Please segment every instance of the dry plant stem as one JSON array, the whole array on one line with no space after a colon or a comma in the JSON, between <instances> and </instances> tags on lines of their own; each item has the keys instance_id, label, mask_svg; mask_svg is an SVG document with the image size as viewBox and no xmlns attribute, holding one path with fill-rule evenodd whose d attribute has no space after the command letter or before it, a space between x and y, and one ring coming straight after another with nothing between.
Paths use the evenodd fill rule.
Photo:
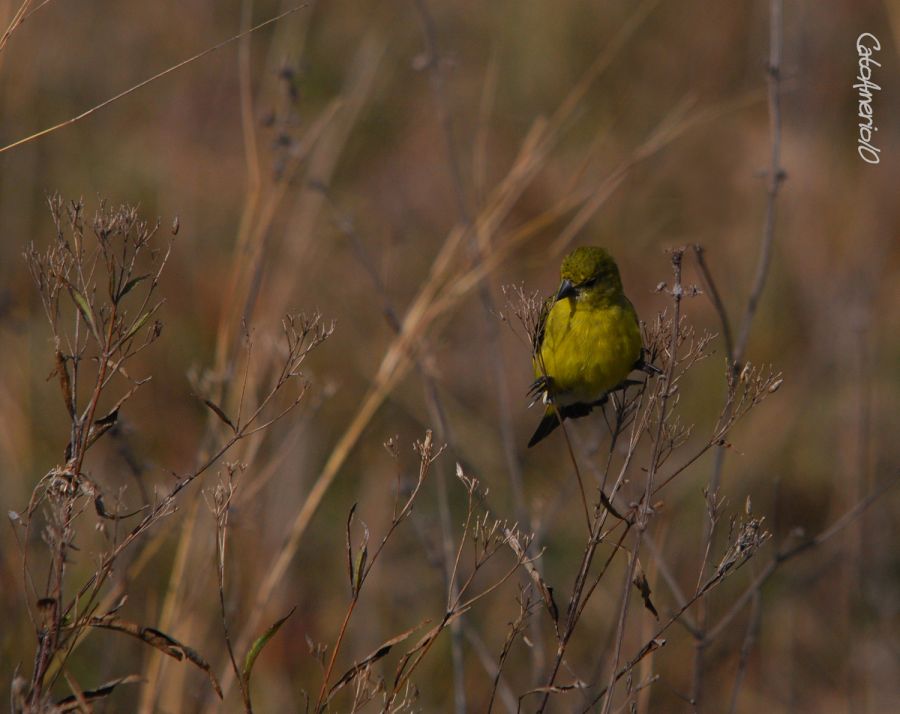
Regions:
<instances>
[{"instance_id":1,"label":"dry plant stem","mask_svg":"<svg viewBox=\"0 0 900 714\"><path fill-rule=\"evenodd\" d=\"M589 536L593 536L593 527L582 477L566 427L557 405L554 402L552 405L555 412L565 439L568 454L574 470L579 488L580 495Z\"/></svg>"},{"instance_id":2,"label":"dry plant stem","mask_svg":"<svg viewBox=\"0 0 900 714\"><path fill-rule=\"evenodd\" d=\"M0 53L2 53L12 34L29 18L35 13L49 3L52 0L44 0L34 8L30 8L33 0L24 0L14 15L2 37L0 37ZM0 67L2 67L2 56L0 56Z\"/></svg>"},{"instance_id":3,"label":"dry plant stem","mask_svg":"<svg viewBox=\"0 0 900 714\"><path fill-rule=\"evenodd\" d=\"M307 330L299 342L290 341L288 355L274 384L243 424L233 426L233 433L199 468L180 478L170 490L149 512L113 549L102 558L97 570L79 589L79 598L92 589L94 597L108 576L116 559L135 539L161 519L171 513L175 500L180 493L210 468L236 444L242 440L269 427L281 419L297 406L305 394L305 384L299 393L288 405L271 417L263 419L268 406L285 385L299 376L299 365L308 353L330 335L330 329L319 324L316 318L303 326ZM290 334L291 323L285 323L286 334ZM304 340L312 333L314 338L308 342Z\"/></svg>"},{"instance_id":4,"label":"dry plant stem","mask_svg":"<svg viewBox=\"0 0 900 714\"><path fill-rule=\"evenodd\" d=\"M692 248L705 285L721 324L722 334L725 344L729 370L733 369L732 365L735 353L733 343L733 337L727 312L716 284L705 260L705 248L699 244L694 244Z\"/></svg>"},{"instance_id":5,"label":"dry plant stem","mask_svg":"<svg viewBox=\"0 0 900 714\"><path fill-rule=\"evenodd\" d=\"M217 335L215 369L221 374L227 373L232 367L231 361L240 341L238 330L245 329L254 310L262 279L266 249L271 238L270 229L287 194L293 178L307 160L337 114L342 104L336 99L328 105L306 132L292 152L283 172L282 177L267 194L266 199L257 209L258 199L252 192L245 203L229 288L226 292L227 300L224 306ZM235 314L241 314L242 320L232 319Z\"/></svg>"},{"instance_id":6,"label":"dry plant stem","mask_svg":"<svg viewBox=\"0 0 900 714\"><path fill-rule=\"evenodd\" d=\"M609 500L601 501L602 509L598 506L595 516L595 530L592 535L591 546L595 549L611 535L613 530L620 525L624 526L622 533L612 549L608 558L589 586L584 587L593 555L591 552L586 568L580 575L575 590L578 596L573 617L567 627L572 631L580 618L592 595L604 576L613 559L623 549L623 542L634 523L634 521L620 517L615 526L604 533L603 529L608 515L613 512L608 506ZM637 442L634 436L644 430L642 426L632 433L625 459L610 495L613 498L624 481L625 474L633 456ZM613 432L608 456L607 474L611 463L611 459L622 426L617 419L617 425ZM646 386L643 386L638 402L642 404ZM606 482L606 473L602 481ZM634 422L633 427L638 425Z\"/></svg>"},{"instance_id":7,"label":"dry plant stem","mask_svg":"<svg viewBox=\"0 0 900 714\"><path fill-rule=\"evenodd\" d=\"M735 677L729 710L729 714L733 714L736 710L740 689L744 681L750 653L756 641L761 621L761 609L760 605L761 595L759 590L755 590L752 597L751 610L743 643L741 647L737 671Z\"/></svg>"},{"instance_id":8,"label":"dry plant stem","mask_svg":"<svg viewBox=\"0 0 900 714\"><path fill-rule=\"evenodd\" d=\"M215 374L225 376L237 370L234 355L239 343L238 330L246 330L246 325L232 318L236 314L249 315L253 310L259 290L272 224L296 176L306 164L308 173L316 166L316 149L336 131L341 132L344 103L340 98L331 102L320 114L318 118L290 148L283 168L268 191L265 200L261 200L261 187L255 183L259 173L252 126L244 125L250 178L250 184L239 231L229 289L225 291L228 301L223 309L216 340ZM239 651L246 648L256 634L260 619L264 613L258 605L251 611L250 622L243 624L237 642ZM248 78L241 83L243 115L252 123L252 116L248 116L251 102L249 82L249 55L241 65L242 75ZM224 691L228 691L233 683L233 671L227 666L222 675ZM351 89L348 113L357 105L355 84ZM225 388L223 379L221 405L234 398ZM257 479L244 494L245 499L263 484ZM249 14L248 4L244 4L244 11Z\"/></svg>"},{"instance_id":9,"label":"dry plant stem","mask_svg":"<svg viewBox=\"0 0 900 714\"><path fill-rule=\"evenodd\" d=\"M251 73L251 46L248 34L244 36L238 46L238 78L240 94L241 124L245 158L247 169L247 185L235 249L235 256L242 256L246 250L254 219L257 214L261 195L262 181L254 115ZM242 0L241 13L241 27L243 32L249 28L252 17L253 5L252 0ZM242 261L237 261L233 267L229 295L235 289L238 272L236 268ZM223 330L220 324L220 338Z\"/></svg>"},{"instance_id":10,"label":"dry plant stem","mask_svg":"<svg viewBox=\"0 0 900 714\"><path fill-rule=\"evenodd\" d=\"M392 331L399 334L402 327L396 310L363 242L360 238L351 219L340 211L327 187L323 185L317 185L334 212L338 228L349 239L357 258L367 273L382 303L382 312ZM447 482L445 470L438 466L438 503L442 545L444 571L451 597L455 596L457 587L451 565L453 546L452 542L449 505L447 495ZM438 438L444 443L454 443L447 422L444 409L435 381L424 365L426 358L423 348L423 356L414 358L415 369L422 381L427 408L432 422L437 425ZM463 620L456 620L451 624L452 642L451 654L455 673L463 671L462 650L460 635ZM463 704L461 710L465 709L464 691L461 684L454 689L459 701ZM462 681L461 676L455 678L454 683ZM334 650L328 673L333 665Z\"/></svg>"},{"instance_id":11,"label":"dry plant stem","mask_svg":"<svg viewBox=\"0 0 900 714\"><path fill-rule=\"evenodd\" d=\"M392 517L392 522L371 558L362 562L360 573L353 573L354 561L350 552L351 545L349 527L351 523L348 519L348 537L347 544L351 575L351 594L351 599L323 676L319 693L313 710L317 712L324 710L327 705L328 685L352 615L358 602L363 586L386 544L398 527L409 515L433 463L444 449L434 449L431 431L427 431L424 440L417 445L421 458L417 482L399 511Z\"/></svg>"},{"instance_id":12,"label":"dry plant stem","mask_svg":"<svg viewBox=\"0 0 900 714\"><path fill-rule=\"evenodd\" d=\"M443 562L448 593L447 599L450 603L459 597L460 587L457 581L457 571L463 540L460 541L460 550L453 565L450 564L453 550L451 516L450 512L447 479L445 469L441 467L438 472L438 512L441 531ZM462 617L450 622L450 641L454 699L456 714L465 714L467 709L464 679L464 657L461 625ZM468 516L466 527L468 530Z\"/></svg>"},{"instance_id":13,"label":"dry plant stem","mask_svg":"<svg viewBox=\"0 0 900 714\"><path fill-rule=\"evenodd\" d=\"M653 539L645 533L642 541L646 546L654 560L660 573L668 586L671 593L678 607L683 607L687 599L670 568L667 561L663 557L659 547ZM683 626L692 634L696 634L696 625L688 612L678 622Z\"/></svg>"},{"instance_id":14,"label":"dry plant stem","mask_svg":"<svg viewBox=\"0 0 900 714\"><path fill-rule=\"evenodd\" d=\"M134 580L137 576L159 551L165 539L165 533L158 533L139 553L133 563L128 567L123 580L128 581ZM62 668L61 664L69 658L74 650L85 638L89 630L81 629L76 632L63 658L57 658L48 670L48 677L54 682ZM93 611L107 612L121 599L125 592L122 582L118 582L97 605L86 612L89 616ZM36 591L32 584L32 591Z\"/></svg>"},{"instance_id":15,"label":"dry plant stem","mask_svg":"<svg viewBox=\"0 0 900 714\"><path fill-rule=\"evenodd\" d=\"M241 122L248 176L248 203L245 207L244 215L252 215L252 211L258 198L261 184L261 175L252 92L250 31L254 4L252 0L241 0L241 30L243 35L238 46L238 72L241 106Z\"/></svg>"},{"instance_id":16,"label":"dry plant stem","mask_svg":"<svg viewBox=\"0 0 900 714\"><path fill-rule=\"evenodd\" d=\"M239 248L228 294L233 296L231 306L224 309L217 340L216 370L224 375L231 370L231 354L236 341L233 336L237 322L228 317L241 309L246 314L252 311L258 289L266 238L277 210L287 194L292 178L309 155L308 172L327 177L333 167L333 156L326 156L331 165L321 167L313 150L322 141L333 147L326 139L336 130L343 138L348 130L347 121L339 111L345 104L339 99L332 102L305 134L302 141L290 156L282 176L261 206L259 213L248 233L240 235L249 258ZM264 604L270 600L272 592L286 571L308 523L337 472L334 466L342 463L348 452L342 449L339 442L337 453L333 453L325 468L331 472L316 482L289 530L286 543L278 553L261 586L254 604L237 637L237 649L241 651L249 646L255 636L264 613ZM374 49L372 43L364 43L357 56L357 74L349 86L348 113L355 115L370 84L380 50ZM348 447L353 444L391 388L365 402L345 434ZM221 675L223 691L227 693L233 683L233 672L227 667Z\"/></svg>"},{"instance_id":17,"label":"dry plant stem","mask_svg":"<svg viewBox=\"0 0 900 714\"><path fill-rule=\"evenodd\" d=\"M614 650L613 664L602 713L608 714L611 710L615 685L618 678L617 671L624 641L630 592L634 578L642 536L647 527L651 510L651 500L654 479L658 466L662 441L663 428L667 418L667 409L673 386L673 379L677 362L677 351L681 317L681 302L684 293L682 285L682 263L684 248L674 249L671 256L674 278L672 291L673 305L673 325L669 348L668 363L664 381L660 380L656 390L659 396L658 419L651 449L651 456L645 484L645 491L635 519L636 533L624 585Z\"/></svg>"},{"instance_id":18,"label":"dry plant stem","mask_svg":"<svg viewBox=\"0 0 900 714\"><path fill-rule=\"evenodd\" d=\"M177 543L174 560L169 573L167 591L155 626L163 632L168 632L173 622L178 616L178 609L184 595L185 573L188 567L199 510L199 501L193 501L187 511L182 528L183 537ZM163 652L153 651L146 659L142 677L144 681L137 709L138 714L152 714L161 707L158 697L168 695L175 686L171 677L167 678L165 688L160 686L169 657L164 657Z\"/></svg>"},{"instance_id":19,"label":"dry plant stem","mask_svg":"<svg viewBox=\"0 0 900 714\"><path fill-rule=\"evenodd\" d=\"M427 62L438 118L444 139L445 152L460 221L469 236L471 256L477 266L483 262L482 253L487 247L487 233L475 236L472 219L465 193L451 114L445 94L445 88L434 20L424 0L414 0L426 48ZM513 483L522 483L521 469L515 448L506 374L500 352L499 333L493 317L496 313L496 307L487 284L482 281L478 287L478 296L482 307L489 352L488 360L493 366L499 416L500 437ZM457 714L463 714L466 709L461 623L457 620L451 630L451 652L454 676L454 700ZM446 552L449 541L449 514L445 487L439 495L440 513ZM449 586L452 590L457 586L451 579ZM441 482L445 485L447 480L441 473Z\"/></svg>"},{"instance_id":20,"label":"dry plant stem","mask_svg":"<svg viewBox=\"0 0 900 714\"><path fill-rule=\"evenodd\" d=\"M25 20L27 16L29 6L33 0L24 0L12 18L6 30L0 39L0 52L2 52L8 42L11 35Z\"/></svg>"},{"instance_id":21,"label":"dry plant stem","mask_svg":"<svg viewBox=\"0 0 900 714\"><path fill-rule=\"evenodd\" d=\"M767 178L767 199L760 251L757 266L747 304L736 338L733 359L736 364L741 364L748 343L750 331L768 275L774 236L777 194L785 175L781 165L781 65L783 41L782 37L783 29L782 17L783 11L783 0L770 0L770 23L769 27L770 49L767 72L770 142L770 162Z\"/></svg>"},{"instance_id":22,"label":"dry plant stem","mask_svg":"<svg viewBox=\"0 0 900 714\"><path fill-rule=\"evenodd\" d=\"M768 539L769 533L760 530L760 520L752 519L741 531L734 543L732 543L713 575L701 585L687 602L672 614L628 663L613 674L610 682L614 684L625 675L630 675L631 670L648 655L666 644L661 636L676 622L683 616L684 612L701 598L724 581L728 576L748 561ZM608 685L602 689L584 711L592 711L595 704L607 695L612 696L612 688Z\"/></svg>"},{"instance_id":23,"label":"dry plant stem","mask_svg":"<svg viewBox=\"0 0 900 714\"><path fill-rule=\"evenodd\" d=\"M260 423L260 417L271 400L284 384L296 376L299 363L308 352L324 338L325 332L316 332L317 336L309 346L301 342L293 344L289 351L289 357L275 386L243 425L236 429L232 437L197 470L179 480L166 497L153 507L148 515L136 526L108 553L102 558L95 572L81 587L76 597L63 612L63 616L69 616L82 598L90 591L90 596L79 614L81 622L93 612L93 603L106 579L110 574L119 555L146 530L172 512L175 500L179 493L215 463L237 442L270 426L299 404L303 392L287 407L270 419Z\"/></svg>"},{"instance_id":24,"label":"dry plant stem","mask_svg":"<svg viewBox=\"0 0 900 714\"><path fill-rule=\"evenodd\" d=\"M228 482L219 484L216 488L213 498L213 511L216 521L216 556L217 578L221 622L227 651L232 668L239 685L243 705L246 713L252 713L252 705L249 692L248 684L241 675L240 670L231 640L225 598L226 585L225 580L226 554L228 523L232 500L235 490L233 480L233 467L228 465Z\"/></svg>"},{"instance_id":25,"label":"dry plant stem","mask_svg":"<svg viewBox=\"0 0 900 714\"><path fill-rule=\"evenodd\" d=\"M619 540L612 549L606 561L589 587L587 581L597 548L604 539L602 535L603 520L598 513L593 523L591 534L586 545L571 597L567 609L566 618L562 632L557 632L558 643L556 655L544 688L544 695L538 712L543 711L555 686L555 680L559 672L567 647L585 607L596 587L602 579L612 561L622 547L623 542L632 525L629 521L619 521L625 526Z\"/></svg>"},{"instance_id":26,"label":"dry plant stem","mask_svg":"<svg viewBox=\"0 0 900 714\"><path fill-rule=\"evenodd\" d=\"M494 702L498 695L504 706L510 714L516 714L516 698L510 686L503 676L503 667L509 652L508 647L517 636L520 630L515 630L515 635L511 632L513 640L507 637L507 644L500 656L499 660L495 660L477 630L463 619L463 633L482 665L485 671L492 680L491 693L487 709L488 714L492 712ZM511 631L515 627L517 623L511 623ZM521 622L518 627L524 627L525 623Z\"/></svg>"},{"instance_id":27,"label":"dry plant stem","mask_svg":"<svg viewBox=\"0 0 900 714\"><path fill-rule=\"evenodd\" d=\"M760 572L747 588L734 602L731 607L706 633L706 643L714 641L746 606L765 583L777 570L780 566L807 551L821 546L854 522L866 510L886 493L900 482L900 470L889 478L869 495L857 503L829 527L814 537L796 544L779 552Z\"/></svg>"},{"instance_id":28,"label":"dry plant stem","mask_svg":"<svg viewBox=\"0 0 900 714\"><path fill-rule=\"evenodd\" d=\"M57 231L56 245L41 254L32 246L26 257L56 341L56 370L71 423L65 466L53 468L34 490L26 518L26 536L38 506L47 499L51 521L48 527L51 560L40 625L36 622L38 644L28 700L31 707L41 706L48 671L62 643L64 588L67 557L75 535L72 525L83 509L75 504L88 492L94 495L95 507L101 511L102 496L82 471L86 452L115 421L119 409L143 382L130 379L132 386L103 420L95 419L98 405L112 374L119 372L123 363L153 341L158 332L153 328L144 344L134 348L134 337L159 306L146 310L169 255L165 253L157 273L132 280L137 256L148 246L157 229L138 220L134 209L107 210L103 204L91 224L97 243L92 251L84 245L85 230L82 203L67 204L57 195L48 199ZM78 413L79 366L92 344L97 349L97 368L86 406ZM120 302L140 281L153 277L135 320L119 315ZM74 322L71 334L59 328L61 296L70 298ZM99 267L106 279L106 290L98 302L95 274ZM28 574L27 550L23 552L23 569ZM65 337L68 353L64 354L59 346ZM65 648L70 652L74 642L68 641Z\"/></svg>"},{"instance_id":29,"label":"dry plant stem","mask_svg":"<svg viewBox=\"0 0 900 714\"><path fill-rule=\"evenodd\" d=\"M770 145L770 160L767 175L767 196L764 221L757 265L747 302L729 358L732 380L741 371L752 325L768 275L774 238L777 194L785 175L781 166L781 66L783 42L783 0L769 0L769 53L767 75ZM708 639L705 632L708 621L708 602L700 600L691 699L700 711L704 671L704 644ZM707 489L708 497L714 504L718 496L726 449L719 445L714 456L714 462ZM704 552L708 554L715 534L714 513L705 521ZM717 309L730 343L730 332L724 309L720 308L721 300L716 300ZM702 253L698 253L698 260L703 267Z\"/></svg>"},{"instance_id":30,"label":"dry plant stem","mask_svg":"<svg viewBox=\"0 0 900 714\"><path fill-rule=\"evenodd\" d=\"M243 37L280 20L306 7L304 4L289 9L272 18L260 23L246 31L237 34L182 61L156 74L71 118L2 147L0 147L0 154L74 124L90 116L96 112L153 82L176 71L189 64L202 58Z\"/></svg>"},{"instance_id":31,"label":"dry plant stem","mask_svg":"<svg viewBox=\"0 0 900 714\"><path fill-rule=\"evenodd\" d=\"M433 19L424 0L413 0L422 26L423 35L426 46L426 65L429 71L439 121L444 138L446 155L458 211L464 223L468 226L472 225L471 215L468 209L462 179L462 174L457 157L456 145L451 117L444 94L444 79L441 69L441 61L437 46L437 34Z\"/></svg>"},{"instance_id":32,"label":"dry plant stem","mask_svg":"<svg viewBox=\"0 0 900 714\"><path fill-rule=\"evenodd\" d=\"M714 640L759 592L762 586L781 565L809 550L819 547L835 536L851 524L870 506L900 481L900 472L896 472L893 476L863 500L857 503L829 527L814 537L780 552L764 568L721 620L708 633L709 642ZM717 574L712 577L681 607L673 613L631 660L616 673L614 680L620 679L650 653L666 643L659 639L674 623L678 621L686 610L692 606L723 579L724 575ZM594 711L594 706L609 691L605 686L583 712Z\"/></svg>"},{"instance_id":33,"label":"dry plant stem","mask_svg":"<svg viewBox=\"0 0 900 714\"><path fill-rule=\"evenodd\" d=\"M666 643L659 639L673 624L679 620L685 610L696 602L700 594L695 594L683 607L674 612L664 624L657 629L653 637L639 649L636 655L611 676L611 680L613 684L627 674L648 655ZM608 693L610 693L609 685L603 687L585 709L584 713L596 711L595 706L604 697L609 700Z\"/></svg>"},{"instance_id":34,"label":"dry plant stem","mask_svg":"<svg viewBox=\"0 0 900 714\"><path fill-rule=\"evenodd\" d=\"M503 539L477 557L470 575L461 583L458 595L448 603L444 616L430 631L423 636L413 649L401 658L382 711L388 712L399 693L408 683L410 677L436 641L441 632L466 613L480 601L495 591L511 578L522 566L526 559L523 551L517 555L514 564L491 583L475 594L464 599L478 572L487 560L494 556L502 545L510 538L504 534ZM476 483L460 476L470 489L469 512L467 516L467 526L472 523L471 514ZM491 531L503 530L498 521ZM462 540L466 539L468 530L464 530ZM481 523L475 523L474 528L479 528Z\"/></svg>"},{"instance_id":35,"label":"dry plant stem","mask_svg":"<svg viewBox=\"0 0 900 714\"><path fill-rule=\"evenodd\" d=\"M615 427L612 431L606 469L600 485L600 499L596 506L590 533L575 580L562 631L557 630L558 645L556 655L545 685L539 691L544 694L538 711L543 711L556 687L555 682L569 642L588 602L616 555L623 549L622 543L634 522L620 518L615 527L624 525L623 531L600 570L589 586L587 581L597 548L611 534L612 528L604 534L603 530L608 514L615 513L611 508L611 502L623 483L641 435L646 427L649 410L641 410L646 392L646 382L637 396L637 408L643 415L640 420L634 419L631 423L631 431L625 457L617 478L608 498L603 495L612 456L623 427L622 416L617 410Z\"/></svg>"}]
</instances>

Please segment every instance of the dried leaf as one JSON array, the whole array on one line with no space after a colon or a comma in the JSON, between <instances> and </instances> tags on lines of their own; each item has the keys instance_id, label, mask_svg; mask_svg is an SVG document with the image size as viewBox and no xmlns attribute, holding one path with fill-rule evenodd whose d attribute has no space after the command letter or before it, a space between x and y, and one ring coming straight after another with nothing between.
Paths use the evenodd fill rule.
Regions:
<instances>
[{"instance_id":1,"label":"dried leaf","mask_svg":"<svg viewBox=\"0 0 900 714\"><path fill-rule=\"evenodd\" d=\"M147 627L112 616L92 617L89 625L96 627L117 631L134 637L154 647L169 656L179 661L186 659L205 672L218 696L222 699L223 693L209 663L194 650L166 634L154 628Z\"/></svg>"},{"instance_id":2,"label":"dried leaf","mask_svg":"<svg viewBox=\"0 0 900 714\"><path fill-rule=\"evenodd\" d=\"M651 589L638 559L634 574L633 583L640 593L645 607L648 610L659 620L659 615L650 598L651 593Z\"/></svg>"},{"instance_id":3,"label":"dried leaf","mask_svg":"<svg viewBox=\"0 0 900 714\"><path fill-rule=\"evenodd\" d=\"M558 622L559 616L559 612L553 596L553 588L546 583L540 572L535 566L532 560L527 557L518 539L512 533L508 533L506 541L512 549L522 564L533 583L536 587L554 623Z\"/></svg>"},{"instance_id":4,"label":"dried leaf","mask_svg":"<svg viewBox=\"0 0 900 714\"><path fill-rule=\"evenodd\" d=\"M152 276L149 274L145 274L134 278L127 282L123 287L116 298L116 301L120 300L129 292L141 282Z\"/></svg>"},{"instance_id":5,"label":"dried leaf","mask_svg":"<svg viewBox=\"0 0 900 714\"><path fill-rule=\"evenodd\" d=\"M88 324L95 338L100 342L100 337L89 302L81 293L74 288L70 286L69 289L72 297L78 309Z\"/></svg>"},{"instance_id":6,"label":"dried leaf","mask_svg":"<svg viewBox=\"0 0 900 714\"><path fill-rule=\"evenodd\" d=\"M245 685L248 685L252 670L256 660L264 647L278 631L285 622L289 619L296 609L295 606L283 617L278 620L265 631L251 646L246 655L241 675Z\"/></svg>"},{"instance_id":7,"label":"dried leaf","mask_svg":"<svg viewBox=\"0 0 900 714\"><path fill-rule=\"evenodd\" d=\"M229 418L220 407L210 400L208 399L203 399L204 404L209 408L226 424L236 433L237 430L235 426Z\"/></svg>"},{"instance_id":8,"label":"dried leaf","mask_svg":"<svg viewBox=\"0 0 900 714\"><path fill-rule=\"evenodd\" d=\"M116 407L106 415L95 421L90 430L87 445L88 449L91 446L110 429L117 423L119 408Z\"/></svg>"},{"instance_id":9,"label":"dried leaf","mask_svg":"<svg viewBox=\"0 0 900 714\"><path fill-rule=\"evenodd\" d=\"M352 577L352 590L354 595L358 594L362 585L363 576L365 572L368 550L367 552L367 547L364 543L357 555L353 568Z\"/></svg>"},{"instance_id":10,"label":"dried leaf","mask_svg":"<svg viewBox=\"0 0 900 714\"><path fill-rule=\"evenodd\" d=\"M139 387L143 385L150 378L148 378L137 383L117 400L108 413L95 421L90 429L87 447L91 446L105 433L117 423L119 411L126 401L132 397Z\"/></svg>"},{"instance_id":11,"label":"dried leaf","mask_svg":"<svg viewBox=\"0 0 900 714\"><path fill-rule=\"evenodd\" d=\"M137 320L123 337L121 342L125 342L130 339L144 326L151 315L153 311L149 311L145 313Z\"/></svg>"},{"instance_id":12,"label":"dried leaf","mask_svg":"<svg viewBox=\"0 0 900 714\"><path fill-rule=\"evenodd\" d=\"M355 513L358 504L354 503L351 507L348 514L345 531L347 556L348 574L351 585L351 592L353 587L354 577L354 569L351 534L351 528Z\"/></svg>"},{"instance_id":13,"label":"dried leaf","mask_svg":"<svg viewBox=\"0 0 900 714\"><path fill-rule=\"evenodd\" d=\"M67 411L70 417L74 417L76 412L73 397L71 385L71 380L65 358L60 350L56 349L56 366L55 370L60 382L60 386Z\"/></svg>"},{"instance_id":14,"label":"dried leaf","mask_svg":"<svg viewBox=\"0 0 900 714\"><path fill-rule=\"evenodd\" d=\"M144 680L138 675L128 675L105 683L92 690L86 690L80 693L82 699L88 702L96 701L106 697L118 686L124 684L136 683ZM81 705L78 699L75 695L70 695L56 702L56 711L61 712L73 712L78 711Z\"/></svg>"},{"instance_id":15,"label":"dried leaf","mask_svg":"<svg viewBox=\"0 0 900 714\"><path fill-rule=\"evenodd\" d=\"M419 626L415 626L382 643L378 648L345 672L331 688L325 702L328 703L338 691L352 681L356 676L360 672L378 660L386 656L395 645L407 639Z\"/></svg>"}]
</instances>

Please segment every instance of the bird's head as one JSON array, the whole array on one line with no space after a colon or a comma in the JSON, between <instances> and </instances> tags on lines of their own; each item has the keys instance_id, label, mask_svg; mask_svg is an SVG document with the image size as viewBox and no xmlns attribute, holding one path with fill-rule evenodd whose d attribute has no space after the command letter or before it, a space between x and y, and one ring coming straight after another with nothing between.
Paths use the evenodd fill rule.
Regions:
<instances>
[{"instance_id":1,"label":"bird's head","mask_svg":"<svg viewBox=\"0 0 900 714\"><path fill-rule=\"evenodd\" d=\"M562 282L556 297L557 301L569 297L575 297L589 290L592 294L613 295L622 291L621 279L616 263L605 249L594 246L584 246L576 249L563 260L561 267L561 276Z\"/></svg>"}]
</instances>

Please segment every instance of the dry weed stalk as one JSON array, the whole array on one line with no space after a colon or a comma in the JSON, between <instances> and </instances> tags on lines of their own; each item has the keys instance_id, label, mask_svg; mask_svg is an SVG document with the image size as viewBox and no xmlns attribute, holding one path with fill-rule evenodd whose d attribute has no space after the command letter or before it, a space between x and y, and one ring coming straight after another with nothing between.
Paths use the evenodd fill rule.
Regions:
<instances>
[{"instance_id":1,"label":"dry weed stalk","mask_svg":"<svg viewBox=\"0 0 900 714\"><path fill-rule=\"evenodd\" d=\"M66 665L75 648L91 629L101 628L130 635L178 660L186 659L205 671L219 696L223 695L209 664L195 651L161 631L119 618L128 595L101 612L101 595L120 556L146 532L175 511L179 494L239 441L265 430L296 407L307 389L300 367L309 352L326 339L332 330L319 317L289 316L284 319L282 360L269 385L252 405L244 383L236 413L230 416L210 399L203 400L217 419L226 425L229 433L198 468L178 478L169 490L125 513L119 494L112 500L99 482L90 476L86 459L89 450L116 425L121 410L148 378L133 375L133 359L160 337L162 325L157 318L163 303L155 294L170 252L171 242L163 250L155 246L159 225L140 220L136 207L111 207L103 201L91 221L85 219L83 202L67 202L55 195L48 198L57 236L44 252L31 245L25 255L53 334L55 375L71 425L62 463L50 469L35 487L25 512L10 515L20 529L25 589L38 605L29 612L38 637L30 682L16 681L13 710L34 713L53 708L50 691L62 674L77 701L108 695L117 684L135 681L129 676L94 690L84 690L73 678ZM79 584L67 569L89 524L91 505L96 516L96 527L106 539L105 549L95 554L95 571ZM39 590L30 559L30 532L40 527L50 556L45 587ZM293 383L300 387L284 404L279 395ZM224 530L227 520L221 520L221 562L224 569ZM226 519L226 498L217 514ZM123 524L139 516L138 522L129 528Z\"/></svg>"},{"instance_id":2,"label":"dry weed stalk","mask_svg":"<svg viewBox=\"0 0 900 714\"><path fill-rule=\"evenodd\" d=\"M456 545L452 572L443 611L435 624L428 628L413 645L399 657L392 679L386 680L374 673L373 666L414 633L426 626L427 621L418 623L384 642L368 655L358 660L331 684L331 678L354 612L370 575L385 547L400 525L408 519L425 483L432 466L443 450L434 445L431 431L427 431L424 439L415 445L420 458L418 478L396 507L389 526L374 550L369 551L370 532L364 526L358 544L354 550L352 530L356 515L356 505L352 506L347 522L346 540L350 601L330 656L325 660L326 648L319 648L324 669L321 685L312 712L326 712L339 692L348 688L352 691L352 711L380 699L381 712L405 711L413 705L415 688L412 677L440 636L465 614L507 582L529 560L524 551L528 546L531 537L521 533L516 527L494 517L480 506L484 498L476 478L468 477L457 464L457 477L466 492L466 514ZM517 543L512 561L484 584L476 584L476 580L490 563L506 552L511 542Z\"/></svg>"}]
</instances>

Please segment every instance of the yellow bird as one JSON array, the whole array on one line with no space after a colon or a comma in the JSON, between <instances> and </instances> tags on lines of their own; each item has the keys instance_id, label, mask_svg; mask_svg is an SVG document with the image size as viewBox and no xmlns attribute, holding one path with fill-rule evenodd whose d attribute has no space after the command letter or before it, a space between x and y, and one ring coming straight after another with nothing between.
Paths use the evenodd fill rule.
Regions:
<instances>
[{"instance_id":1,"label":"yellow bird","mask_svg":"<svg viewBox=\"0 0 900 714\"><path fill-rule=\"evenodd\" d=\"M545 302L535 335L533 362L536 379L529 393L549 406L527 446L533 446L553 431L563 419L586 416L595 407L605 403L609 393L633 383L627 380L629 373L636 369L658 374L658 369L644 362L641 334L636 311L624 293L618 268L612 257L601 247L579 247L564 259L561 266L561 284L556 294Z\"/></svg>"}]
</instances>

